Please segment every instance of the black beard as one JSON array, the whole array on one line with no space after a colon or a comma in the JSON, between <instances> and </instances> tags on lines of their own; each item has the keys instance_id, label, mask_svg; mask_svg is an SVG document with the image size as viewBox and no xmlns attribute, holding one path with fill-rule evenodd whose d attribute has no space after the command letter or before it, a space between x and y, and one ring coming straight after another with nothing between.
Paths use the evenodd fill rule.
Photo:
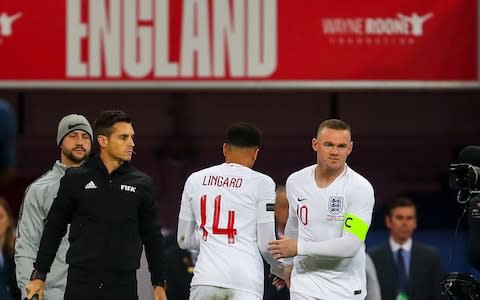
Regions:
<instances>
[{"instance_id":1,"label":"black beard","mask_svg":"<svg viewBox=\"0 0 480 300\"><path fill-rule=\"evenodd\" d=\"M72 152L74 151L65 152L64 150L64 155L71 161L76 164L81 164L87 157L89 153L87 152L85 152L85 156L82 157L84 158L79 158L73 155Z\"/></svg>"}]
</instances>

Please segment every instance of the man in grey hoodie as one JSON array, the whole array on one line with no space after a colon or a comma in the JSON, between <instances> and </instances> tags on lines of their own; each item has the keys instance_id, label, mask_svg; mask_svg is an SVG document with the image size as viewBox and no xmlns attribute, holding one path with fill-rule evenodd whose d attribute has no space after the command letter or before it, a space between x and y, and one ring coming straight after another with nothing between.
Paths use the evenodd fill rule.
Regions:
<instances>
[{"instance_id":1,"label":"man in grey hoodie","mask_svg":"<svg viewBox=\"0 0 480 300\"><path fill-rule=\"evenodd\" d=\"M53 168L34 181L26 190L18 221L15 251L15 256L17 283L22 293L22 299L27 296L25 287L30 281L30 277L44 228L44 224L53 201L57 194L61 178L63 177L67 168L80 166L91 152L92 136L92 129L88 121L83 115L71 114L62 118L58 125L57 144L60 149L60 160L55 162ZM67 273L68 266L64 260L69 246L67 233L63 238L46 282L44 293L44 300L54 300L63 299L66 285Z\"/></svg>"}]
</instances>

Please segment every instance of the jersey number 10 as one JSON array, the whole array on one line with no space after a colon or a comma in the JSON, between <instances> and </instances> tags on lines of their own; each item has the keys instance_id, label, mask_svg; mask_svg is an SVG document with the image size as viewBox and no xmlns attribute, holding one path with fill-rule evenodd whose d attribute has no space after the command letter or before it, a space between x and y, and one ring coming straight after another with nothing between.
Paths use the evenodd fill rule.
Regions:
<instances>
[{"instance_id":1,"label":"jersey number 10","mask_svg":"<svg viewBox=\"0 0 480 300\"><path fill-rule=\"evenodd\" d=\"M309 224L308 223L308 208L306 205L302 205L302 206L297 205L297 207L296 211L298 219L305 225Z\"/></svg>"},{"instance_id":2,"label":"jersey number 10","mask_svg":"<svg viewBox=\"0 0 480 300\"><path fill-rule=\"evenodd\" d=\"M221 195L216 195L214 202L214 210L213 217L212 234L224 235L228 235L228 243L232 244L235 243L235 235L238 233L234 227L235 215L235 211L228 211L228 219L227 228L219 228L220 215L221 209ZM206 222L206 205L207 199L206 195L202 195L200 200L201 222L200 228L201 228L203 232L202 238L205 242L207 240L208 232L205 228Z\"/></svg>"}]
</instances>

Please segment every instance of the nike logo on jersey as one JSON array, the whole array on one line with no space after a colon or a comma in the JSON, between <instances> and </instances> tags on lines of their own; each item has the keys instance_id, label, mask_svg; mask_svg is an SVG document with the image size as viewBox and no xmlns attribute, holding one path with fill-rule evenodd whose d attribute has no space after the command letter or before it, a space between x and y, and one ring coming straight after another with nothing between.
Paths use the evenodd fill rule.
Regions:
<instances>
[{"instance_id":1,"label":"nike logo on jersey","mask_svg":"<svg viewBox=\"0 0 480 300\"><path fill-rule=\"evenodd\" d=\"M136 187L131 186L127 185L120 185L121 190L132 192L135 192L136 188Z\"/></svg>"},{"instance_id":2,"label":"nike logo on jersey","mask_svg":"<svg viewBox=\"0 0 480 300\"><path fill-rule=\"evenodd\" d=\"M76 124L69 124L68 127L69 130L77 126L84 125L83 123L78 123Z\"/></svg>"},{"instance_id":3,"label":"nike logo on jersey","mask_svg":"<svg viewBox=\"0 0 480 300\"><path fill-rule=\"evenodd\" d=\"M97 187L93 181L90 181L86 186L85 184L85 189L96 189Z\"/></svg>"},{"instance_id":4,"label":"nike logo on jersey","mask_svg":"<svg viewBox=\"0 0 480 300\"><path fill-rule=\"evenodd\" d=\"M307 200L307 198L297 198L297 201L300 202Z\"/></svg>"}]
</instances>

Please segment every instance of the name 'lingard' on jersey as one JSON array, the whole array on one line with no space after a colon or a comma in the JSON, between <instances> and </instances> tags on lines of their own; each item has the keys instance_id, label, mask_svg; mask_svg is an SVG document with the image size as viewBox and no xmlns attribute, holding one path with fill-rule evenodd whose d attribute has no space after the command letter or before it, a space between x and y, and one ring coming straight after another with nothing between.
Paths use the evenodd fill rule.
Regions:
<instances>
[{"instance_id":1,"label":"name 'lingard' on jersey","mask_svg":"<svg viewBox=\"0 0 480 300\"><path fill-rule=\"evenodd\" d=\"M232 187L237 188L241 187L243 180L242 178L234 178L236 177L229 178L231 177L215 176L210 175L208 176L204 176L203 182L202 185L212 186L225 187Z\"/></svg>"}]
</instances>

